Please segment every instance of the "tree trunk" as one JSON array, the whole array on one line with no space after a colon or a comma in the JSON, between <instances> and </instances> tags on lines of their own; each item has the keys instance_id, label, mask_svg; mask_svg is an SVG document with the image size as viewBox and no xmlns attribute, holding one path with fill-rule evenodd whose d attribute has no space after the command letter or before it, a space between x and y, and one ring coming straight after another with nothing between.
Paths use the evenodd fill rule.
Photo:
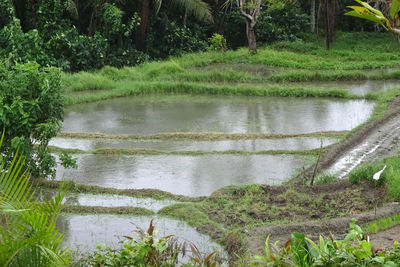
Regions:
<instances>
[{"instance_id":1,"label":"tree trunk","mask_svg":"<svg viewBox=\"0 0 400 267\"><path fill-rule=\"evenodd\" d=\"M183 26L186 27L187 23L188 11L186 8L185 11L183 19Z\"/></svg>"},{"instance_id":2,"label":"tree trunk","mask_svg":"<svg viewBox=\"0 0 400 267\"><path fill-rule=\"evenodd\" d=\"M256 38L254 26L252 26L252 24L250 20L246 19L246 33L248 41L248 45L250 53L252 54L256 54L257 52Z\"/></svg>"},{"instance_id":3,"label":"tree trunk","mask_svg":"<svg viewBox=\"0 0 400 267\"><path fill-rule=\"evenodd\" d=\"M316 23L315 18L316 18L315 11L316 4L316 0L311 0L310 16L311 32L312 33L316 32L315 31L315 27Z\"/></svg>"},{"instance_id":4,"label":"tree trunk","mask_svg":"<svg viewBox=\"0 0 400 267\"><path fill-rule=\"evenodd\" d=\"M142 0L142 3L139 14L140 18L140 24L136 31L135 32L135 45L137 49L143 51L145 48L145 41L147 30L149 25L150 13L150 1L148 0Z\"/></svg>"},{"instance_id":5,"label":"tree trunk","mask_svg":"<svg viewBox=\"0 0 400 267\"><path fill-rule=\"evenodd\" d=\"M336 0L325 0L325 5L326 13L325 11L326 21L326 43L327 49L330 49L333 42L334 36L335 25L336 15Z\"/></svg>"}]
</instances>

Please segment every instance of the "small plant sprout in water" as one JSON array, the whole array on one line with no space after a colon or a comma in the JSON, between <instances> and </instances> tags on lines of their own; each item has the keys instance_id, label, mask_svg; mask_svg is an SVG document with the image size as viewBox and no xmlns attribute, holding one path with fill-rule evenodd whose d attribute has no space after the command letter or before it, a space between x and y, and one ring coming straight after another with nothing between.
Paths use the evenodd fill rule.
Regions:
<instances>
[{"instance_id":1,"label":"small plant sprout in water","mask_svg":"<svg viewBox=\"0 0 400 267\"><path fill-rule=\"evenodd\" d=\"M388 165L384 165L384 166L381 170L377 172L373 175L373 179L375 182L374 181L375 186L374 195L374 199L375 203L374 212L375 220L376 218L377 202L376 194L376 190L377 184L379 180L381 175L387 166Z\"/></svg>"}]
</instances>

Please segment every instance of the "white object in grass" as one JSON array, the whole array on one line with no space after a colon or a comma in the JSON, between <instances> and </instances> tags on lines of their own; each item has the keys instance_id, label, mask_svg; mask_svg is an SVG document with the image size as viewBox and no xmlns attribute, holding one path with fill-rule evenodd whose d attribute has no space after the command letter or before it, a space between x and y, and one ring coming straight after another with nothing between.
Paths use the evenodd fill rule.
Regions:
<instances>
[{"instance_id":1,"label":"white object in grass","mask_svg":"<svg viewBox=\"0 0 400 267\"><path fill-rule=\"evenodd\" d=\"M373 175L373 179L377 181L379 180L382 173L385 169L385 168L388 166L384 165L383 169L377 172Z\"/></svg>"}]
</instances>

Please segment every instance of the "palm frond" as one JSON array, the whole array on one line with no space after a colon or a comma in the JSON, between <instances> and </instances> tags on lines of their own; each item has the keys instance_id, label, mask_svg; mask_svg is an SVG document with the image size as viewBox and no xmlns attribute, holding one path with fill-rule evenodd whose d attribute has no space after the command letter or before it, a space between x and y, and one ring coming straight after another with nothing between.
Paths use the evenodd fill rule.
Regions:
<instances>
[{"instance_id":1,"label":"palm frond","mask_svg":"<svg viewBox=\"0 0 400 267\"><path fill-rule=\"evenodd\" d=\"M201 21L204 21L213 22L213 19L210 7L207 3L201 0L173 0L172 3L186 10L189 14L193 16L197 19Z\"/></svg>"},{"instance_id":2,"label":"palm frond","mask_svg":"<svg viewBox=\"0 0 400 267\"><path fill-rule=\"evenodd\" d=\"M57 217L61 209L64 196L64 190L59 191L56 197L48 199L41 203L32 201L33 195L29 182L30 176L28 171L24 165L24 161L19 157L17 151L8 169L6 169L2 158L0 155L0 266L27 266L31 267L52 266L66 266L69 258L69 251L60 248L63 236L56 231L56 223ZM4 133L0 141L0 148L4 137Z\"/></svg>"}]
</instances>

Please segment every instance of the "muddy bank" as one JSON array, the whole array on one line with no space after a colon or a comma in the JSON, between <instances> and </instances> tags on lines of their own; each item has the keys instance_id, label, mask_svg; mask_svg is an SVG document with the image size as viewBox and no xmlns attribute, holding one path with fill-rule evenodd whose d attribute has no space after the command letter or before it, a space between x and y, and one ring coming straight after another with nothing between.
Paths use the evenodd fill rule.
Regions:
<instances>
[{"instance_id":1,"label":"muddy bank","mask_svg":"<svg viewBox=\"0 0 400 267\"><path fill-rule=\"evenodd\" d=\"M395 155L400 149L400 109L398 103L400 100L398 98L389 105L390 112L384 117L373 121L365 125L351 136L344 142L334 145L323 155L318 165L317 174L328 170L336 164L340 164L341 159L344 164L348 163L348 165L341 169L342 177L346 175L350 170L354 168L359 164L369 161L374 161L386 157ZM297 177L293 181L294 184L300 186L304 184L305 180L312 176L315 167L313 166L304 171ZM351 159L349 160L344 159L348 154L352 155Z\"/></svg>"},{"instance_id":2,"label":"muddy bank","mask_svg":"<svg viewBox=\"0 0 400 267\"><path fill-rule=\"evenodd\" d=\"M270 236L270 242L273 243L278 240L284 243L289 239L292 232L298 232L305 233L310 238L314 240L318 239L319 235L324 235L326 236L333 232L335 237L339 239L343 238L348 229L349 224L353 218L357 219L357 223L361 225L371 221L375 220L375 216L374 211L357 214L352 214L345 217L331 219L327 221L305 221L300 223L296 223L284 225L279 225L259 226L250 230L247 235L248 239L248 248L252 253L259 254L263 251L267 236ZM396 202L387 204L377 210L376 219L378 219L400 213L400 203Z\"/></svg>"},{"instance_id":3,"label":"muddy bank","mask_svg":"<svg viewBox=\"0 0 400 267\"><path fill-rule=\"evenodd\" d=\"M400 242L400 225L377 233L370 236L370 240L372 244L374 249L385 249L393 247L393 243L396 241Z\"/></svg>"}]
</instances>

